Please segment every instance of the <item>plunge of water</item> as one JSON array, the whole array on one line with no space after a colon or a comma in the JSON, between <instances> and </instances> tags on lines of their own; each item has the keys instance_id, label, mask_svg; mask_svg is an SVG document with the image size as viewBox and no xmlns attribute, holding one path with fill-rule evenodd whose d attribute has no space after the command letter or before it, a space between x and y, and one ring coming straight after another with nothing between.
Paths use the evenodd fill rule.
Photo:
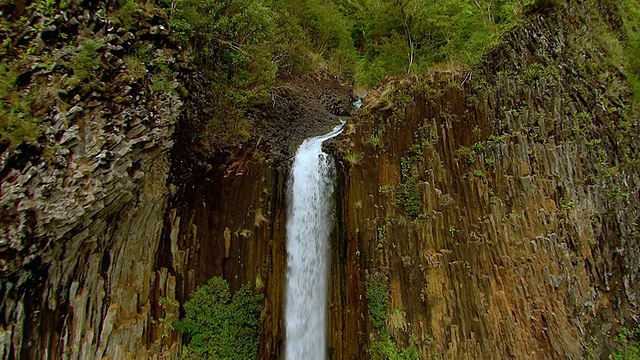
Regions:
<instances>
[{"instance_id":1,"label":"plunge of water","mask_svg":"<svg viewBox=\"0 0 640 360\"><path fill-rule=\"evenodd\" d=\"M286 324L286 360L325 360L327 356L327 299L329 271L329 236L333 228L332 205L332 196L335 184L335 167L332 158L322 151L322 143L340 133L344 122L325 135L306 139L297 151L291 173L290 194L288 205L287 234L287 276L285 318Z\"/></svg>"}]
</instances>

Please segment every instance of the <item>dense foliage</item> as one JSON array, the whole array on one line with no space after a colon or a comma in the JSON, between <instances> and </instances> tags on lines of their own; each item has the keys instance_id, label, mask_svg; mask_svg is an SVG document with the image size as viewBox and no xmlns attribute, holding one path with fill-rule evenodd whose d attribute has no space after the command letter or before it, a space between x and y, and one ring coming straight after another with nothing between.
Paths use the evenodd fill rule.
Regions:
<instances>
[{"instance_id":1,"label":"dense foliage","mask_svg":"<svg viewBox=\"0 0 640 360\"><path fill-rule=\"evenodd\" d=\"M625 41L625 50L623 55L627 64L627 75L630 81L634 95L633 103L637 110L640 110L640 0L623 0L619 6L619 11L623 18L624 26L622 37Z\"/></svg>"},{"instance_id":2,"label":"dense foliage","mask_svg":"<svg viewBox=\"0 0 640 360\"><path fill-rule=\"evenodd\" d=\"M258 358L259 330L262 308L261 303L262 295L254 293L247 284L232 295L227 281L219 277L213 277L204 285L198 288L183 306L185 315L183 319L174 324L175 328L189 337L188 345L184 348L182 359L225 359L248 360Z\"/></svg>"},{"instance_id":3,"label":"dense foliage","mask_svg":"<svg viewBox=\"0 0 640 360\"><path fill-rule=\"evenodd\" d=\"M500 36L531 13L546 12L561 4L560 0L325 0L117 0L107 15L114 26L136 33L135 28L144 18L159 17L168 21L173 39L182 45L181 51L199 68L205 70L211 85L206 95L216 107L216 114L210 119L211 127L221 134L212 134L213 143L223 146L246 140L250 133L244 112L254 105L268 101L276 79L308 77L329 73L356 80L356 86L374 87L384 76L414 74L437 68L443 69L473 66L493 46L498 43ZM13 27L18 34L32 12L44 14L46 21L20 43L23 48L12 48L12 55L7 52L13 42L4 39L0 67L0 132L3 139L14 147L22 143L37 143L40 114L49 104L39 104L41 95L17 89L14 82L40 47L38 32L50 23L58 12L78 6L70 1L33 1L21 19L2 19L2 28ZM634 90L636 104L640 104L640 0L611 0L618 8L623 27L614 33L606 34L621 48L616 54ZM89 91L93 85L90 80L98 67L104 39L68 39L68 48L56 45L63 54L75 54L75 59L62 64L58 55L50 57L46 66L64 65L74 75L57 85L66 89L76 87ZM144 49L133 49L125 58L131 81L139 80L152 71L154 90L174 91L168 67L160 63L153 64ZM11 7L16 1L3 0L0 4ZM16 64L23 58L25 64Z\"/></svg>"},{"instance_id":4,"label":"dense foliage","mask_svg":"<svg viewBox=\"0 0 640 360\"><path fill-rule=\"evenodd\" d=\"M501 33L515 25L520 19L522 4L517 1L482 1L460 0L436 1L412 0L386 0L382 1L363 1L359 4L357 19L354 26L358 35L355 39L359 53L358 82L370 86L375 84L385 75L399 75L424 71L438 64L449 64L446 66L470 65L478 61L483 54L492 46L496 44Z\"/></svg>"},{"instance_id":5,"label":"dense foliage","mask_svg":"<svg viewBox=\"0 0 640 360\"><path fill-rule=\"evenodd\" d=\"M170 24L176 38L184 44L188 45L195 63L207 71L212 79L212 84L220 89L231 89L235 91L220 91L226 101L233 107L249 107L263 95L274 80L276 67L271 61L272 53L266 45L273 35L275 24L273 11L268 7L267 1L241 0L184 0L176 2Z\"/></svg>"},{"instance_id":6,"label":"dense foliage","mask_svg":"<svg viewBox=\"0 0 640 360\"><path fill-rule=\"evenodd\" d=\"M362 85L371 86L387 75L399 75L427 69L435 64L447 61L466 65L475 63L484 52L496 43L500 34L518 22L523 6L520 1L454 0L441 1L411 0L291 0L256 1L238 0L217 1L207 0L177 0L171 23L179 39L190 45L199 62L209 64L211 69L242 87L251 87L273 80L276 70L298 75L325 69L346 76L357 74L357 79Z\"/></svg>"}]
</instances>

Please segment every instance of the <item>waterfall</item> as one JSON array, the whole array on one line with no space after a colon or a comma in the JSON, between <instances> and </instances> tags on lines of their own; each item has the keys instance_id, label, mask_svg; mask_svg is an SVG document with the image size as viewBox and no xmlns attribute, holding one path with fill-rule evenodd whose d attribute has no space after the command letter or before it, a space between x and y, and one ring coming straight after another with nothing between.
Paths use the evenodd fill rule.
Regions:
<instances>
[{"instance_id":1,"label":"waterfall","mask_svg":"<svg viewBox=\"0 0 640 360\"><path fill-rule=\"evenodd\" d=\"M329 236L334 225L332 215L332 196L335 184L335 170L333 159L323 152L321 147L323 142L339 134L342 127L342 123L326 135L306 139L297 151L291 173L291 180L289 184L290 195L288 205L287 234L287 275L285 316L286 326L286 360L327 360L327 301L329 270Z\"/></svg>"}]
</instances>

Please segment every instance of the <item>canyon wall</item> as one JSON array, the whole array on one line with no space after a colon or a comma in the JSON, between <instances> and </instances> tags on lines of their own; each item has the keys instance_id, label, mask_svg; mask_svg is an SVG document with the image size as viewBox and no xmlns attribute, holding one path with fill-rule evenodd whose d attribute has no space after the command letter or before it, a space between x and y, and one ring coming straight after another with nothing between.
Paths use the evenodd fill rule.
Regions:
<instances>
[{"instance_id":1,"label":"canyon wall","mask_svg":"<svg viewBox=\"0 0 640 360\"><path fill-rule=\"evenodd\" d=\"M611 48L602 39L622 24L613 2L574 2L546 15L533 15L526 23L505 35L502 44L485 56L481 65L471 71L443 71L427 76L390 80L370 96L332 147L342 162L340 221L334 252L331 337L334 345L333 358L367 358L387 332L397 349L416 348L422 359L434 356L451 359L516 358L520 359L604 357L613 350L614 338L623 326L635 329L638 313L637 303L640 247L638 235L639 197L638 119L629 102L629 86ZM383 327L374 325L378 301L369 291L375 282L383 282L390 297Z\"/></svg>"},{"instance_id":2,"label":"canyon wall","mask_svg":"<svg viewBox=\"0 0 640 360\"><path fill-rule=\"evenodd\" d=\"M170 193L168 183L174 132L183 102L175 91L160 90L149 77L131 78L131 64L123 60L124 47L151 47L159 50L150 53L147 64L151 70L161 61L176 64L175 53L166 47L167 32L156 17L141 23L134 33L115 26L105 15L106 5L93 3L55 15L34 12L24 22L26 29L18 34L9 28L2 33L20 44L35 36L40 47L28 56L32 66L20 75L21 86L32 91L41 84L49 88L48 103L40 122L42 133L37 144L23 144L16 148L2 144L0 207L1 261L0 294L0 359L27 359L150 358L159 356L176 357L181 343L161 343L163 327L154 313L158 299L157 293L173 293L174 281L156 267L155 257L158 250ZM82 50L92 57L93 77L84 84L77 73L69 72ZM86 42L81 45L70 43L80 32ZM93 53L86 50L90 41L97 45ZM167 73L169 84L176 78Z\"/></svg>"}]
</instances>

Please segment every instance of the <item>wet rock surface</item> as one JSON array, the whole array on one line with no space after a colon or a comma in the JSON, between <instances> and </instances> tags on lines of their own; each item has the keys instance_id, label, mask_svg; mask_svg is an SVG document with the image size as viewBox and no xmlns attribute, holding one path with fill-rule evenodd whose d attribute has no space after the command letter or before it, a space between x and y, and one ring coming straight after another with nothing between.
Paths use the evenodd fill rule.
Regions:
<instances>
[{"instance_id":1,"label":"wet rock surface","mask_svg":"<svg viewBox=\"0 0 640 360\"><path fill-rule=\"evenodd\" d=\"M281 161L292 158L297 148L304 139L329 132L339 121L337 115L348 114L343 106L338 104L350 104L350 88L346 86L330 96L329 95L334 88L338 88L340 84L329 79L323 82L324 88L313 88L321 83L287 83L277 87L273 92L271 103L257 109L251 114L257 118L255 122L257 131L263 139L267 143L273 157ZM327 101L330 97L335 100Z\"/></svg>"}]
</instances>

